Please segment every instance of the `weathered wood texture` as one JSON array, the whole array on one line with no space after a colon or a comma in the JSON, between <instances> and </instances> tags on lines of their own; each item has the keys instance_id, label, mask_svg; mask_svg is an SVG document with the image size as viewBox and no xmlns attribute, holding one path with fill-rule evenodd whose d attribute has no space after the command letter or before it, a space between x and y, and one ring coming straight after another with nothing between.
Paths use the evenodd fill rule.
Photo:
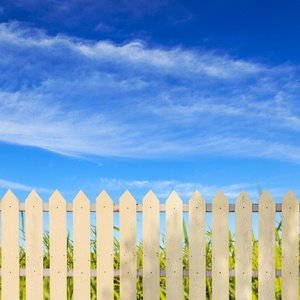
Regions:
<instances>
[{"instance_id":1,"label":"weathered wood texture","mask_svg":"<svg viewBox=\"0 0 300 300\"><path fill-rule=\"evenodd\" d=\"M160 262L159 258L160 248L160 233L159 210L159 201L151 190L143 199L143 262L143 300L160 300Z\"/></svg>"},{"instance_id":2,"label":"weathered wood texture","mask_svg":"<svg viewBox=\"0 0 300 300\"><path fill-rule=\"evenodd\" d=\"M166 300L182 300L183 296L183 284L182 280L183 274L183 264L182 260L183 254L182 250L183 246L183 222L182 201L174 190L168 199L167 198L166 205Z\"/></svg>"},{"instance_id":3,"label":"weathered wood texture","mask_svg":"<svg viewBox=\"0 0 300 300\"><path fill-rule=\"evenodd\" d=\"M128 190L120 197L120 300L127 300L136 299L137 295L136 283L137 271L137 259L136 254L137 250L136 243L137 245L136 224L136 202Z\"/></svg>"},{"instance_id":4,"label":"weathered wood texture","mask_svg":"<svg viewBox=\"0 0 300 300\"><path fill-rule=\"evenodd\" d=\"M77 195L73 201L74 208L73 217L73 234L74 260L73 265L74 263L74 291L73 289L74 300L90 300L90 208L89 210L90 204L89 200L81 190Z\"/></svg>"},{"instance_id":5,"label":"weathered wood texture","mask_svg":"<svg viewBox=\"0 0 300 300\"><path fill-rule=\"evenodd\" d=\"M64 300L67 299L67 243L66 245L67 235L66 202L60 193L56 190L50 198L49 201L49 224L50 246L50 294L51 299L60 299Z\"/></svg>"},{"instance_id":6,"label":"weathered wood texture","mask_svg":"<svg viewBox=\"0 0 300 300\"><path fill-rule=\"evenodd\" d=\"M190 210L189 215L189 300L197 300L206 299L206 215L205 208L206 204L204 199L197 190L193 195L189 201L189 206Z\"/></svg>"},{"instance_id":7,"label":"weathered wood texture","mask_svg":"<svg viewBox=\"0 0 300 300\"><path fill-rule=\"evenodd\" d=\"M26 269L27 273L26 280L26 299L37 300L43 299L43 215L42 200L34 190L33 190L28 197L25 202L26 208L26 224L25 228L26 236Z\"/></svg>"},{"instance_id":8,"label":"weathered wood texture","mask_svg":"<svg viewBox=\"0 0 300 300\"><path fill-rule=\"evenodd\" d=\"M243 190L236 200L235 229L235 260L236 294L236 300L252 300L252 201Z\"/></svg>"},{"instance_id":9,"label":"weathered wood texture","mask_svg":"<svg viewBox=\"0 0 300 300\"><path fill-rule=\"evenodd\" d=\"M299 211L298 213L299 202L291 190L282 198L282 300L299 299L299 268L298 264L299 260Z\"/></svg>"},{"instance_id":10,"label":"weathered wood texture","mask_svg":"<svg viewBox=\"0 0 300 300\"><path fill-rule=\"evenodd\" d=\"M113 261L114 257L113 250L113 203L111 199L105 191L102 191L100 195L97 198L96 203L97 207L96 222L97 244L97 299L114 300L114 293L113 295L114 287L113 283L114 279L114 268Z\"/></svg>"},{"instance_id":11,"label":"weathered wood texture","mask_svg":"<svg viewBox=\"0 0 300 300\"><path fill-rule=\"evenodd\" d=\"M1 240L2 254L2 300L19 300L19 202L13 193L9 190L5 195L2 200L1 229L1 234L2 242Z\"/></svg>"},{"instance_id":12,"label":"weathered wood texture","mask_svg":"<svg viewBox=\"0 0 300 300\"><path fill-rule=\"evenodd\" d=\"M212 300L229 299L229 204L228 200L222 192L218 190L218 192L212 201Z\"/></svg>"},{"instance_id":13,"label":"weathered wood texture","mask_svg":"<svg viewBox=\"0 0 300 300\"><path fill-rule=\"evenodd\" d=\"M258 293L259 299L270 300L275 300L275 202L267 189L259 198L259 230L258 237L259 241L258 248L259 255L258 260Z\"/></svg>"}]
</instances>

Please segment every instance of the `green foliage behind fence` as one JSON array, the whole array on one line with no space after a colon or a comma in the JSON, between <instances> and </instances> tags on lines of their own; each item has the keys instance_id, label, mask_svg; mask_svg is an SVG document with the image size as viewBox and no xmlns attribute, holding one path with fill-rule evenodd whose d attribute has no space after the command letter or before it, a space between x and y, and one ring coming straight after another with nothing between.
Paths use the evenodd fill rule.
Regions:
<instances>
[{"instance_id":1,"label":"green foliage behind fence","mask_svg":"<svg viewBox=\"0 0 300 300\"><path fill-rule=\"evenodd\" d=\"M189 241L187 231L183 222L183 269L189 269ZM276 269L281 269L281 221L276 228ZM235 249L234 236L229 231L229 269L235 269ZM211 245L212 240L211 229L207 232L206 255L206 268L211 269L212 258ZM49 243L49 234L46 230L44 234L44 268L50 268ZM93 237L91 240L91 268L96 268L96 232L94 227L91 228ZM114 242L114 269L120 269L120 246L118 241L115 237ZM67 252L68 268L73 269L73 246L69 234L67 240ZM253 248L252 269L258 269L258 242L253 235ZM164 238L162 236L162 245L160 251L160 269L166 269L166 252ZM143 269L143 253L142 240L137 246L137 265L138 269ZM137 276L137 299L143 299L143 279ZM160 278L160 295L161 299L166 299L166 278ZM258 299L258 282L257 278L252 278L252 294L253 299ZM73 279L68 276L67 281L68 300L73 298ZM187 276L183 280L184 299L189 299L189 280ZM211 282L211 278L206 278L206 299L212 299ZM26 268L25 249L20 246L20 268ZM20 299L25 299L25 277L20 277ZM44 277L44 299L49 299L49 277ZM91 277L91 299L96 299L96 277ZM281 298L281 277L276 277L276 300ZM114 291L115 299L119 299L119 292L120 282L118 277L114 278ZM230 278L230 299L235 299L235 278ZM0 287L1 285L1 277L0 279ZM22 229L24 237L24 231ZM0 251L1 254L1 246ZM1 268L1 260L0 265Z\"/></svg>"}]
</instances>

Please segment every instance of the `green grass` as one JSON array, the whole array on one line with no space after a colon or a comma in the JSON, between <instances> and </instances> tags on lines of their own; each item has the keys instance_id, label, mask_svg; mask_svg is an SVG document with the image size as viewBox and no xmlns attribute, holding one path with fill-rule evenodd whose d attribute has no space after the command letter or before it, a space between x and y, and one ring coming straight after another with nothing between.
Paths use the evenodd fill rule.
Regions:
<instances>
[{"instance_id":1,"label":"green grass","mask_svg":"<svg viewBox=\"0 0 300 300\"><path fill-rule=\"evenodd\" d=\"M189 269L189 241L187 231L183 222L183 269ZM281 221L276 229L276 269L281 269ZM235 269L235 248L234 237L229 231L229 269ZM211 230L207 231L206 256L206 268L211 269L212 258L211 247L211 243L212 239ZM94 227L91 228L92 235L91 242L91 268L96 268L96 231ZM44 268L49 268L50 263L49 248L49 234L46 230L44 234ZM67 256L68 268L73 269L73 244L68 233L67 240ZM115 237L114 242L114 269L120 269L120 247L119 242ZM253 234L253 250L252 269L258 269L258 243ZM160 248L160 269L166 269L166 255L165 240L163 235L162 240L162 244ZM137 265L138 269L142 269L143 265L142 257L143 253L142 240L137 246ZM137 299L143 299L143 282L142 278L137 278ZM160 278L160 295L161 299L166 299L166 278ZM73 299L73 279L68 276L67 285L68 299ZM183 282L184 299L189 299L189 279L184 277ZM258 289L258 282L257 278L252 278L252 291L253 299L257 299ZM275 278L276 292L276 299L281 299L281 278ZM20 276L20 299L25 299L25 278ZM44 277L44 299L49 299L49 277ZM229 278L230 288L230 299L235 299L235 278ZM206 278L206 299L212 299L211 290L211 278ZM96 299L96 278L91 277L91 299ZM117 276L114 280L114 291L115 299L119 299L119 292L120 282ZM25 256L25 250L20 246L20 268L25 268L26 261ZM1 277L0 279L0 287L1 285ZM1 254L1 246L0 251Z\"/></svg>"}]
</instances>

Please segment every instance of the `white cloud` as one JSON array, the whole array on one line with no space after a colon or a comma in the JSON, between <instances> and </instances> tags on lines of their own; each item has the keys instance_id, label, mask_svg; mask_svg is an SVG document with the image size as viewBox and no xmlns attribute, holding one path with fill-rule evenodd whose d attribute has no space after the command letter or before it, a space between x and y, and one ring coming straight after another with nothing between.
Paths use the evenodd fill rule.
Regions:
<instances>
[{"instance_id":1,"label":"white cloud","mask_svg":"<svg viewBox=\"0 0 300 300\"><path fill-rule=\"evenodd\" d=\"M161 47L151 48L141 41L134 41L120 45L107 41L92 41L63 36L51 36L40 30L29 28L20 22L0 24L0 50L3 55L0 59L0 112L0 141L14 144L34 146L68 155L82 156L87 155L149 158L164 157L175 157L187 155L225 155L282 159L300 163L300 140L299 136L300 120L299 91L300 87L296 79L300 67L290 65L268 66L260 63L238 59L212 52L176 48L168 49Z\"/></svg>"},{"instance_id":2,"label":"white cloud","mask_svg":"<svg viewBox=\"0 0 300 300\"><path fill-rule=\"evenodd\" d=\"M112 145L103 143L101 150L104 155L113 154L114 139L120 140L124 129L115 125L107 119L104 115L98 114L84 118L79 112L73 111L65 111L61 105L51 106L45 103L45 99L37 99L31 100L32 95L26 95L2 93L0 96L0 105L1 109L0 114L1 119L0 136L1 140L8 143L14 143L39 147L61 153L73 155L85 153L92 154L97 154L96 149L106 139L111 141ZM98 137L92 146L90 142Z\"/></svg>"},{"instance_id":3,"label":"white cloud","mask_svg":"<svg viewBox=\"0 0 300 300\"><path fill-rule=\"evenodd\" d=\"M245 191L255 204L259 196L259 192L256 184L250 183L241 183L224 186L210 185L194 182L182 182L177 180L157 181L149 181L129 180L109 178L101 178L96 190L105 189L108 193L114 191L119 191L123 192L127 189L136 196L140 198L144 197L149 190L151 189L159 199L160 201L164 202L169 197L173 190L185 201L189 200L189 199L197 189L209 204L220 189L230 201L235 201L243 189ZM280 189L276 188L272 188L268 190L274 198L282 198L287 191L282 188Z\"/></svg>"},{"instance_id":4,"label":"white cloud","mask_svg":"<svg viewBox=\"0 0 300 300\"><path fill-rule=\"evenodd\" d=\"M46 193L52 193L53 191L44 188L34 187L18 183L2 179L0 179L0 188L4 189L8 189L22 191L32 191L34 188L37 192Z\"/></svg>"},{"instance_id":5,"label":"white cloud","mask_svg":"<svg viewBox=\"0 0 300 300\"><path fill-rule=\"evenodd\" d=\"M152 190L162 203L169 197L174 189L184 202L188 201L195 191L198 190L208 203L212 203L210 202L220 189L230 201L234 201L244 189L255 204L259 196L259 192L256 184L250 183L241 183L224 186L210 185L194 182L184 182L176 180L158 180L154 181L144 180L130 180L110 178L100 178L99 184L91 184L85 189L90 190L98 190L105 189L109 194L119 190L122 194L127 189L140 200L146 195L149 190ZM38 193L52 194L54 190L27 185L3 179L0 178L0 189L18 191L30 192L34 189ZM281 199L287 191L283 188L275 188L268 189L274 199ZM72 182L76 177L76 176L70 179ZM299 194L295 189L294 193Z\"/></svg>"},{"instance_id":6,"label":"white cloud","mask_svg":"<svg viewBox=\"0 0 300 300\"><path fill-rule=\"evenodd\" d=\"M121 45L116 45L109 41L91 41L60 35L53 37L49 36L43 31L22 26L22 23L16 22L0 24L0 39L2 43L6 43L26 49L31 48L31 51L46 51L43 53L57 58L57 49L63 49L66 54L76 57L79 54L85 57L92 59L94 63L109 62L119 66L122 65L135 69L140 66L145 68L145 65L154 67L156 72L161 71L168 73L176 74L179 76L183 74L192 76L203 75L215 78L232 79L236 80L241 77L270 71L266 67L258 63L249 62L239 59L233 59L225 55L217 55L212 52L198 52L190 50L185 50L181 48L165 49L157 48L151 49L141 40L134 41Z\"/></svg>"}]
</instances>

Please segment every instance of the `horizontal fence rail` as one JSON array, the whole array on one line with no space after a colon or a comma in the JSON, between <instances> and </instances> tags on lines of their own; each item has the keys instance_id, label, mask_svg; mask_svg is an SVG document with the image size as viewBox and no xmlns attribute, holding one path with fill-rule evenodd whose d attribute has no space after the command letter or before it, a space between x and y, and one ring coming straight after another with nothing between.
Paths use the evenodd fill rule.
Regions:
<instances>
[{"instance_id":1,"label":"horizontal fence rail","mask_svg":"<svg viewBox=\"0 0 300 300\"><path fill-rule=\"evenodd\" d=\"M73 203L67 203L66 206L66 211L69 212L73 212ZM136 204L136 212L141 213L143 212L143 204ZM259 204L252 204L252 212L258 213L259 211ZM120 211L119 204L114 202L113 207L113 212L118 212ZM159 212L161 212L165 213L166 211L166 205L164 204L160 204L159 207ZM43 212L49 212L49 203L43 203ZM280 203L276 203L276 212L282 212L282 204ZM90 207L90 212L96 212L96 204L91 202ZM19 211L25 212L25 203L19 203ZM183 212L189 213L189 204L183 204ZM211 213L212 211L212 204L206 204L206 212ZM229 204L229 212L234 213L235 211L235 204ZM0 212L1 210L1 202L0 204ZM300 203L299 205L299 213L300 211Z\"/></svg>"},{"instance_id":2,"label":"horizontal fence rail","mask_svg":"<svg viewBox=\"0 0 300 300\"><path fill-rule=\"evenodd\" d=\"M50 269L43 269L43 277L50 277ZM90 277L97 277L97 269L91 269L90 272ZM19 276L24 277L26 277L26 269L20 269L19 272ZM143 277L143 269L137 269L136 277ZM281 269L275 269L275 275L276 277L280 277L282 276ZM229 277L233 278L234 276L235 278L235 269L229 269ZM67 272L67 276L69 277L73 277L74 275L73 269L68 269ZM160 274L159 272L160 277L166 277L166 269L160 269ZM211 278L212 276L212 270L210 269L206 269L206 277ZM114 269L114 277L120 277L120 269ZM183 269L183 277L189 277L189 270L187 269ZM252 277L258 277L258 270L253 268L252 273ZM2 271L0 267L0 276L2 276ZM300 278L300 268L299 271L299 275L298 275Z\"/></svg>"},{"instance_id":3,"label":"horizontal fence rail","mask_svg":"<svg viewBox=\"0 0 300 300\"><path fill-rule=\"evenodd\" d=\"M228 299L251 300L253 291L252 281L257 283L255 292L260 300L270 300L275 298L275 294L280 290L280 300L299 299L299 218L300 204L293 192L289 191L282 199L282 203L276 203L267 190L259 197L258 203L253 204L248 195L243 191L231 205L225 195L220 191L216 194L211 203L207 203L197 190L187 204L183 202L174 190L163 205L151 190L143 199L143 203L137 203L128 190L121 196L118 203L114 203L105 191L98 196L95 203L91 203L81 190L72 202L68 204L58 191L54 192L48 203L44 203L34 190L30 194L24 203L20 203L13 193L9 190L0 202L1 222L1 300L19 300L21 281L26 285L26 299L43 299L45 281L50 279L49 288L51 298L66 300L71 287L67 286L67 278L72 278L72 298L81 300L96 299L113 300L116 292L121 299L138 299L142 294L144 300L158 299L162 297L167 300L182 300L184 294L192 300L204 299L208 296L213 300ZM67 212L73 212L73 245L67 244ZM25 228L24 232L25 250L20 248L20 211L25 214ZM137 213L142 213L143 242L137 245ZM165 223L166 233L163 248L160 243L160 213L165 213ZM49 235L47 244L43 230L43 212L49 212ZM96 214L95 238L93 252L91 248L91 212ZM258 213L258 240L253 240L252 213ZM235 240L230 236L229 225L229 213L235 213ZM114 236L114 212L119 214L119 241ZM206 213L212 213L212 227L210 233L206 233ZM276 226L276 212L282 212L281 235ZM189 213L189 223L188 230L183 225L183 213ZM229 278L234 278L234 289L230 284ZM92 281L96 288L92 297ZM46 257L49 264L43 264ZM234 249L234 253L229 253L229 249ZM183 284L189 288L184 289Z\"/></svg>"}]
</instances>

